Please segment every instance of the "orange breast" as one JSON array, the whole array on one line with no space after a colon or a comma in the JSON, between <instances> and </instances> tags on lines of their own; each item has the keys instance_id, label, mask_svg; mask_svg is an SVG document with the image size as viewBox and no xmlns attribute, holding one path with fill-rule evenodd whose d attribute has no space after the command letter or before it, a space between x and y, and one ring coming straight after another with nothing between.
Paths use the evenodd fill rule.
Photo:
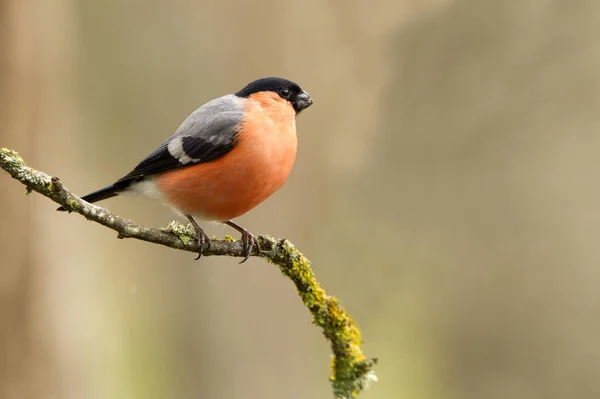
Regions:
<instances>
[{"instance_id":1,"label":"orange breast","mask_svg":"<svg viewBox=\"0 0 600 399\"><path fill-rule=\"evenodd\" d=\"M297 141L295 123L295 113L291 105L274 93L261 92L250 96L246 104L245 114L236 147L226 155L216 160L167 172L156 176L155 180L159 189L171 205L184 212L210 220L226 221L242 215L259 204L281 187L288 178L296 157Z\"/></svg>"}]
</instances>

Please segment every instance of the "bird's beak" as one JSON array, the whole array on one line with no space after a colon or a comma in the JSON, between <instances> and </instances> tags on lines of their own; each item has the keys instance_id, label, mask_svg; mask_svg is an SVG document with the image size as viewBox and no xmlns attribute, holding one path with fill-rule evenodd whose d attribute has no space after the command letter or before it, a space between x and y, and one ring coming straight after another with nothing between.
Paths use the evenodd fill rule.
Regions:
<instances>
[{"instance_id":1,"label":"bird's beak","mask_svg":"<svg viewBox=\"0 0 600 399\"><path fill-rule=\"evenodd\" d=\"M297 95L295 100L294 103L294 108L296 111L296 113L298 113L304 109L307 108L313 104L313 101L307 92L303 91L303 92Z\"/></svg>"}]
</instances>

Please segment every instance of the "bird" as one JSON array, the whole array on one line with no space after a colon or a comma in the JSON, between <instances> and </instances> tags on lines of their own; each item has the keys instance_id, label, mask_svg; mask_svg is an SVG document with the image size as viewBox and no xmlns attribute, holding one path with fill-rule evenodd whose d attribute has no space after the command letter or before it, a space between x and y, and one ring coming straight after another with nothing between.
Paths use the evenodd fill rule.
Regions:
<instances>
[{"instance_id":1,"label":"bird","mask_svg":"<svg viewBox=\"0 0 600 399\"><path fill-rule=\"evenodd\" d=\"M244 258L240 263L247 261L255 245L260 250L255 236L232 220L251 210L281 188L290 174L296 158L297 149L296 116L314 103L311 96L293 81L278 77L267 77L254 80L235 93L221 96L202 105L187 117L176 131L128 173L110 185L83 196L84 201L93 203L120 195L141 195L164 203L189 220L195 231L195 240L200 249L196 260L201 258L203 245L211 241L196 220L221 222L240 232ZM58 211L66 211L66 207L59 207Z\"/></svg>"}]
</instances>

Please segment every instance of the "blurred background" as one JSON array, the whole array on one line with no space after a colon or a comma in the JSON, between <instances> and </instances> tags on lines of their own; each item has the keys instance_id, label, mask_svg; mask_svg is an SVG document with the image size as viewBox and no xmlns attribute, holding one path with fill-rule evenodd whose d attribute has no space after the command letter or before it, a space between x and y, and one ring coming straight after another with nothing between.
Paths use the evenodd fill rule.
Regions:
<instances>
[{"instance_id":1,"label":"blurred background","mask_svg":"<svg viewBox=\"0 0 600 399\"><path fill-rule=\"evenodd\" d=\"M0 144L19 151L31 166L60 177L66 186L81 195L116 180L165 139L196 107L215 97L236 91L255 78L274 75L296 80L312 95L316 104L298 118L299 150L294 172L282 190L238 222L252 231L288 238L312 260L315 273L328 292L339 297L362 329L366 355L379 357L378 381L361 398L600 398L600 225L600 112L600 2L591 0L510 2L485 0L281 1L242 2L142 0L4 0L0 4ZM77 216L54 212L57 205L38 195L24 196L24 187L2 174L0 182L0 398L330 398L328 346L288 281L274 267L257 258L240 265L232 258L193 259L195 255L132 240L117 240L115 233ZM144 225L165 226L174 216L167 208L143 199L117 198L101 204ZM211 225L207 232L221 236L232 231Z\"/></svg>"}]
</instances>

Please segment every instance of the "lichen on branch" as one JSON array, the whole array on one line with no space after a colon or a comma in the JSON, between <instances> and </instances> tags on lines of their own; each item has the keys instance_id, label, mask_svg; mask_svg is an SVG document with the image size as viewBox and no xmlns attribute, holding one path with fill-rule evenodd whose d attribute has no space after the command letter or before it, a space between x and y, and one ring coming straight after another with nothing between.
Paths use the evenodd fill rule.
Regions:
<instances>
[{"instance_id":1,"label":"lichen on branch","mask_svg":"<svg viewBox=\"0 0 600 399\"><path fill-rule=\"evenodd\" d=\"M336 298L327 294L318 283L310 265L310 261L303 255L287 240L261 235L258 239L260 246L260 253L254 247L252 255L261 257L279 267L281 273L292 281L303 303L311 313L315 325L321 328L333 352L330 378L335 398L355 398L372 381L377 381L373 369L377 359L367 359L363 353L361 335L357 325L344 309ZM96 222L117 232L119 238L132 238L190 252L201 252L203 256L225 256L244 257L242 244L228 236L224 240L213 239L199 249L194 238L194 229L189 225L173 222L166 227L160 229L144 227L117 215L104 208L86 202L73 194L63 186L59 179L30 168L16 152L3 147L0 151L0 167L15 179L25 185L28 193L35 191L63 206L69 211L80 214L92 221Z\"/></svg>"}]
</instances>

